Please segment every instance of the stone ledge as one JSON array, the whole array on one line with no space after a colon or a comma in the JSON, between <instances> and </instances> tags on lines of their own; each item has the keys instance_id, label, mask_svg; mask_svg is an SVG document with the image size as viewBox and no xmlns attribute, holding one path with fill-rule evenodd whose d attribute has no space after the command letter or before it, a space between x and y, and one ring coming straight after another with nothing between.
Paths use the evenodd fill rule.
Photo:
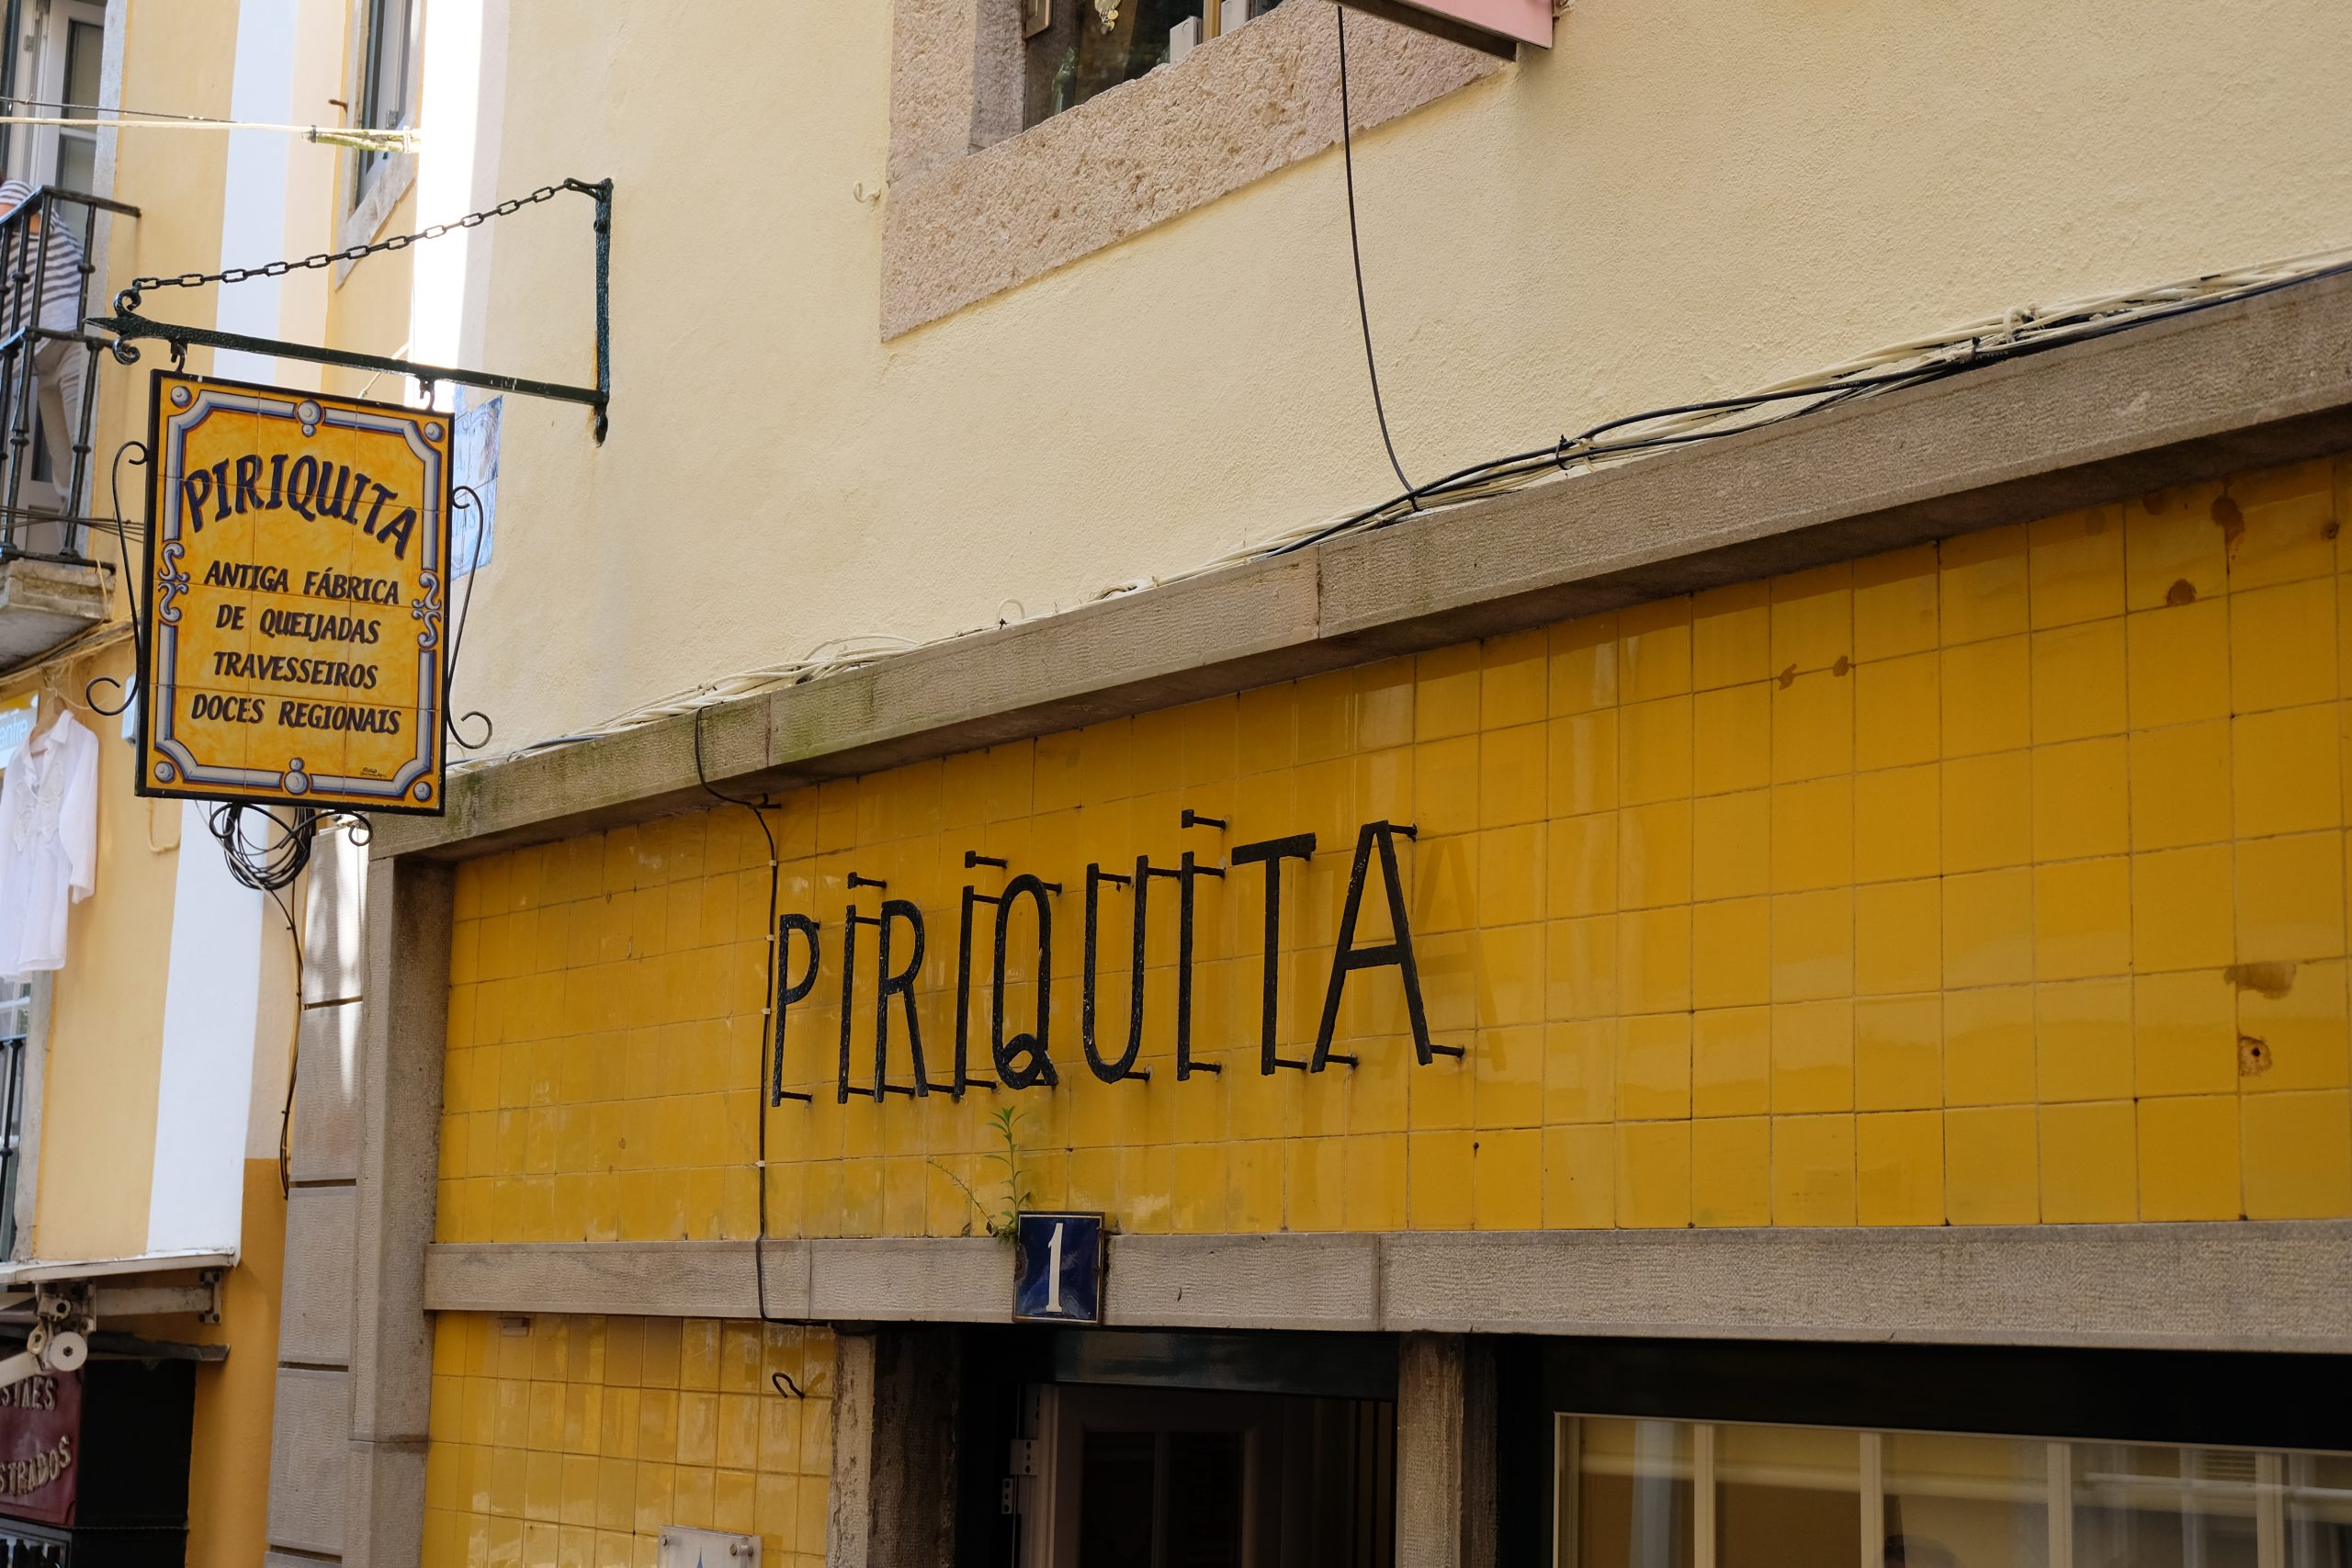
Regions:
<instances>
[{"instance_id":1,"label":"stone ledge","mask_svg":"<svg viewBox=\"0 0 2352 1568\"><path fill-rule=\"evenodd\" d=\"M1339 667L2128 498L2149 491L2352 447L2352 276L2301 285L1636 463L1473 504L1020 626L930 646L849 672L710 710L703 740L709 779L733 794L789 787L1057 730ZM708 804L696 781L694 723L684 719L505 761L453 779L447 817L380 818L370 853L458 858L563 837Z\"/></svg>"},{"instance_id":2,"label":"stone ledge","mask_svg":"<svg viewBox=\"0 0 2352 1568\"><path fill-rule=\"evenodd\" d=\"M1104 1318L1113 1326L1469 1333L2352 1352L2352 1221L2056 1226L1227 1235L1115 1235L1111 1242ZM749 1241L548 1245L443 1244L426 1249L424 1294L429 1310L750 1317L757 1314ZM772 1315L813 1321L1008 1322L1011 1262L998 1244L972 1237L770 1241L763 1247Z\"/></svg>"}]
</instances>

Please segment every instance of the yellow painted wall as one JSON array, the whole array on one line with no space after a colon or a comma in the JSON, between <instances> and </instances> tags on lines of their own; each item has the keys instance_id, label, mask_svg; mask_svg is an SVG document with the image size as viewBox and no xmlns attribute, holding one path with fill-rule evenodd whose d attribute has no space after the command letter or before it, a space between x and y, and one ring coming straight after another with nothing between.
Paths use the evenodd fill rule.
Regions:
<instances>
[{"instance_id":1,"label":"yellow painted wall","mask_svg":"<svg viewBox=\"0 0 2352 1568\"><path fill-rule=\"evenodd\" d=\"M276 1359L283 1277L286 1204L276 1158L246 1160L243 1192L243 1243L238 1265L223 1278L221 1321L217 1324L175 1323L169 1337L231 1346L229 1359L198 1368L190 1472L188 1564L261 1562L267 1542L266 1468L254 1457L268 1452L274 1415Z\"/></svg>"},{"instance_id":2,"label":"yellow painted wall","mask_svg":"<svg viewBox=\"0 0 2352 1568\"><path fill-rule=\"evenodd\" d=\"M2343 701L2351 650L2351 461L2320 461L1282 685L791 795L772 816L783 857L782 907L824 919L826 969L786 1028L786 1081L818 1097L769 1113L771 1235L958 1235L974 1218L949 1172L996 1201L985 1119L1000 1097L833 1103L842 912L853 870L922 905L930 937L920 997L932 1078L946 1077L961 854L978 848L1057 882L1052 998L1059 1089L1016 1094L1038 1204L1106 1210L1131 1232L2108 1222L2352 1215L2352 1035L2347 1035ZM452 1242L754 1235L766 853L746 811L729 807L466 863L458 882L438 1228ZM1285 896L1281 1043L1295 1057L1313 1036L1356 825L1383 816L1420 829L1403 854L1432 1028L1467 1057L1416 1066L1393 978L1357 980L1341 1020L1360 1068L1259 1076L1260 873L1203 886L1195 1048L1225 1073L1176 1083L1170 1044L1172 924L1154 926L1148 1084L1100 1085L1076 1040L1083 868L1216 847L1176 825L1184 806L1232 819L1227 845L1312 829L1322 850ZM1102 1011L1113 1043L1124 1038L1125 903L1110 899ZM858 1064L870 1064L871 970L860 981Z\"/></svg>"},{"instance_id":3,"label":"yellow painted wall","mask_svg":"<svg viewBox=\"0 0 2352 1568\"><path fill-rule=\"evenodd\" d=\"M478 147L478 194L513 197L563 176L615 177L612 436L598 448L576 408L509 398L497 559L481 580L465 660L506 748L598 723L641 701L862 633L926 638L1047 611L1393 492L1365 387L1337 154L1322 154L1069 267L886 344L877 330L885 212L853 194L882 187L889 141L891 5L605 5L490 0L482 61L501 97ZM2335 0L2225 6L2188 0L1996 0L1936 7L1898 0L1577 0L1549 52L1360 140L1357 157L1365 276L1396 446L1415 478L1535 446L1603 418L1768 384L1986 313L2352 243L2352 117L2339 113L2352 12ZM469 361L527 375L579 378L590 367L588 206L570 197L485 228L484 329L466 343Z\"/></svg>"},{"instance_id":4,"label":"yellow painted wall","mask_svg":"<svg viewBox=\"0 0 2352 1568\"><path fill-rule=\"evenodd\" d=\"M833 1343L829 1330L745 1322L545 1315L526 1318L447 1313L436 1319L423 1560L427 1568L514 1562L654 1568L658 1531L672 1525L758 1535L773 1568L812 1568L824 1561L832 1435ZM781 1372L806 1396L789 1397L772 1378Z\"/></svg>"}]
</instances>

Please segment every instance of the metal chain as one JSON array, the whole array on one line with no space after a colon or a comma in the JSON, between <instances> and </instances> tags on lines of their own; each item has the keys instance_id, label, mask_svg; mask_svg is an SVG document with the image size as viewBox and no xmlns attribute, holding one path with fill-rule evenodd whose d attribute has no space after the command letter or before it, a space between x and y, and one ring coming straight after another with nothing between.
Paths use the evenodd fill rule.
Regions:
<instances>
[{"instance_id":1,"label":"metal chain","mask_svg":"<svg viewBox=\"0 0 2352 1568\"><path fill-rule=\"evenodd\" d=\"M236 283L251 279L280 277L297 270L322 268L337 262L355 261L375 254L401 250L417 242L441 237L457 230L475 228L489 220L511 214L579 186L575 181L540 187L529 195L503 201L491 209L428 227L418 231L292 260L277 260L256 267L230 267L215 273L188 273L172 276L134 277L124 293L132 299L152 288Z\"/></svg>"}]
</instances>

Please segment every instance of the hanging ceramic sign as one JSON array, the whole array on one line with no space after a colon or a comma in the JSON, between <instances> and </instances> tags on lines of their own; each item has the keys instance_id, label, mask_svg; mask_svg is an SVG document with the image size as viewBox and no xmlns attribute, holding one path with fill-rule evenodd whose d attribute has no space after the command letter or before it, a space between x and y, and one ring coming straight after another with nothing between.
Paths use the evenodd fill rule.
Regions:
<instances>
[{"instance_id":1,"label":"hanging ceramic sign","mask_svg":"<svg viewBox=\"0 0 2352 1568\"><path fill-rule=\"evenodd\" d=\"M444 413L158 370L152 382L147 579L141 613L144 670L140 690L140 794L263 804L431 814L443 810L452 430Z\"/></svg>"}]
</instances>

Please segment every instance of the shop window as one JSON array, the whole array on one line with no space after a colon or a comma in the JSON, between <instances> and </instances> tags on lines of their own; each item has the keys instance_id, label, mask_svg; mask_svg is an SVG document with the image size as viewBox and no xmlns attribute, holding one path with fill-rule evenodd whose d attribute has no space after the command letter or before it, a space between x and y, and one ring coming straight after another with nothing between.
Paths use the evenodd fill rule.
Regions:
<instances>
[{"instance_id":1,"label":"shop window","mask_svg":"<svg viewBox=\"0 0 2352 1568\"><path fill-rule=\"evenodd\" d=\"M2207 1447L2054 1442L2002 1437L1868 1432L1833 1428L1562 1416L1555 1539L1558 1568L2352 1568L2352 1454L2271 1452Z\"/></svg>"},{"instance_id":2,"label":"shop window","mask_svg":"<svg viewBox=\"0 0 2352 1568\"><path fill-rule=\"evenodd\" d=\"M1029 0L1024 17L1024 125L1033 125L1182 57L1193 47L1273 9L1282 0Z\"/></svg>"},{"instance_id":3,"label":"shop window","mask_svg":"<svg viewBox=\"0 0 2352 1568\"><path fill-rule=\"evenodd\" d=\"M409 125L419 0L365 0L366 17L355 125L370 129L396 129ZM379 151L364 151L355 156L354 202L362 197L379 168L393 154Z\"/></svg>"}]
</instances>

